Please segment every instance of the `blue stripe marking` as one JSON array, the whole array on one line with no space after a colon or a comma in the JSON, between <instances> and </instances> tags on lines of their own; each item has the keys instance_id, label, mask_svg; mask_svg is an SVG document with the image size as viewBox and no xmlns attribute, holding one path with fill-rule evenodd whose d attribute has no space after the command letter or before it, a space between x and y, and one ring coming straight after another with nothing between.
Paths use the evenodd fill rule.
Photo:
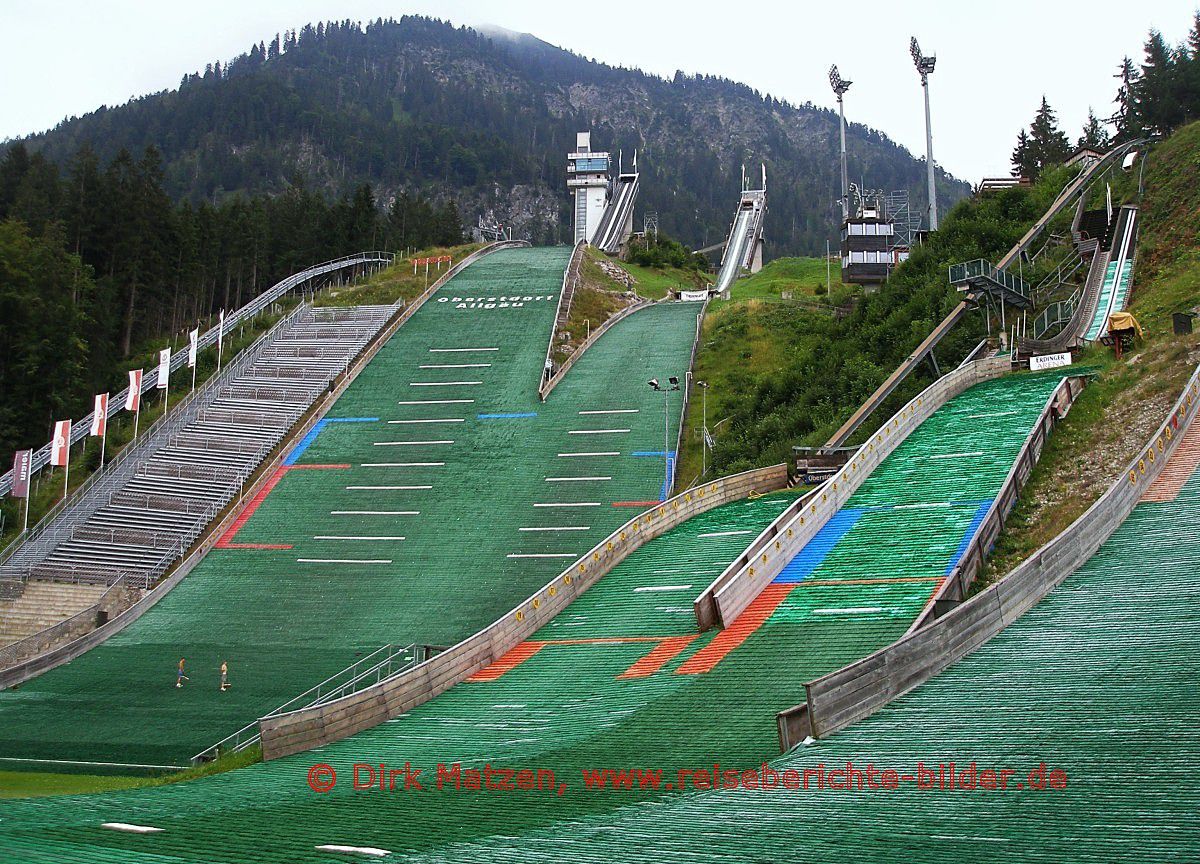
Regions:
<instances>
[{"instance_id":1,"label":"blue stripe marking","mask_svg":"<svg viewBox=\"0 0 1200 864\"><path fill-rule=\"evenodd\" d=\"M944 571L944 575L948 575L964 556L970 544L974 540L975 536L993 503L992 499L979 502L975 513L957 550L951 558Z\"/></svg>"},{"instance_id":2,"label":"blue stripe marking","mask_svg":"<svg viewBox=\"0 0 1200 864\"><path fill-rule=\"evenodd\" d=\"M666 455L672 459L675 457L675 451L670 451L665 454L664 451L635 451L630 453L631 456L638 457L656 457L660 458Z\"/></svg>"},{"instance_id":3,"label":"blue stripe marking","mask_svg":"<svg viewBox=\"0 0 1200 864\"><path fill-rule=\"evenodd\" d=\"M667 457L667 461L666 474L674 478L675 462L674 450ZM669 493L667 479L664 477L663 483L660 489L659 500L663 501L667 500Z\"/></svg>"},{"instance_id":4,"label":"blue stripe marking","mask_svg":"<svg viewBox=\"0 0 1200 864\"><path fill-rule=\"evenodd\" d=\"M313 427L297 444L285 458L282 464L288 466L295 464L316 439L323 428L330 423L378 422L379 418L359 417L361 418L324 418L318 421Z\"/></svg>"},{"instance_id":5,"label":"blue stripe marking","mask_svg":"<svg viewBox=\"0 0 1200 864\"><path fill-rule=\"evenodd\" d=\"M519 412L517 413L485 413L477 414L477 419L514 419L536 417L537 412Z\"/></svg>"},{"instance_id":6,"label":"blue stripe marking","mask_svg":"<svg viewBox=\"0 0 1200 864\"><path fill-rule=\"evenodd\" d=\"M809 577L824 561L835 546L854 526L867 511L862 508L843 508L833 515L822 528L783 569L774 579L774 583L798 583Z\"/></svg>"}]
</instances>

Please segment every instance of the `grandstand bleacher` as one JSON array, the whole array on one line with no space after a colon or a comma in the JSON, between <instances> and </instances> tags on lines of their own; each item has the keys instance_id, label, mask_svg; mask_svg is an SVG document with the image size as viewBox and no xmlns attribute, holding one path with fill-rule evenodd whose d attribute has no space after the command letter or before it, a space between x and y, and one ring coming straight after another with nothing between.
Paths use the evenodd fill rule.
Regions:
<instances>
[{"instance_id":1,"label":"grandstand bleacher","mask_svg":"<svg viewBox=\"0 0 1200 864\"><path fill-rule=\"evenodd\" d=\"M246 356L139 445L139 458L126 460L104 482L96 484L85 499L63 513L32 541L25 544L0 567L0 580L21 581L32 579L110 584L122 578L132 587L147 588L186 551L218 512L237 496L241 486L334 377L343 370L396 310L390 306L317 309L301 307Z\"/></svg>"},{"instance_id":2,"label":"grandstand bleacher","mask_svg":"<svg viewBox=\"0 0 1200 864\"><path fill-rule=\"evenodd\" d=\"M0 721L6 729L0 757L176 765L386 643L448 645L473 632L538 587L630 515L619 503L657 499L663 488L663 397L646 388L647 377L685 374L695 331L695 309L687 304L663 304L640 311L612 329L586 353L545 404L536 396L544 350L569 249L520 249L495 252L462 271L396 332L313 431L294 447L267 486L191 574L133 625L73 662L0 695ZM173 669L186 656L192 683L176 691ZM229 661L231 690L218 692L215 671L223 659ZM676 440L679 404L675 395L670 411L670 439ZM294 381L279 376L257 386Z\"/></svg>"},{"instance_id":3,"label":"grandstand bleacher","mask_svg":"<svg viewBox=\"0 0 1200 864\"><path fill-rule=\"evenodd\" d=\"M743 616L755 622L731 644L732 629L696 634L689 600L792 500L786 493L727 505L685 523L639 549L521 647L470 681L392 721L333 745L188 785L79 799L79 807L43 811L21 804L0 825L0 843L66 855L86 846L90 853L204 857L214 861L322 861L318 845L339 844L385 849L413 860L601 859L645 860L696 842L696 826L703 826L706 856L717 846L732 860L760 861L774 849L772 837L726 805L727 796L665 798L664 790L585 792L579 779L582 768L662 767L670 780L678 768L755 767L778 752L773 712L793 702L806 680L870 652L902 634L953 564L984 502L994 497L1059 377L1021 374L977 385L942 407L883 462L830 525L765 592ZM433 777L437 763L552 769L567 788L562 794L437 791L367 795L346 784L355 762L402 767L407 760ZM341 779L335 791L320 796L307 788L306 773L316 761L333 765ZM130 838L97 827L111 820L163 828L163 832ZM868 836L879 830L862 812L883 799L842 799ZM689 826L657 817L702 805L705 818ZM820 823L803 821L789 831L825 831ZM929 798L940 819L947 813L944 799ZM837 801L808 794L807 807ZM769 807L779 800L767 795L752 806ZM738 845L751 832L762 845Z\"/></svg>"}]
</instances>

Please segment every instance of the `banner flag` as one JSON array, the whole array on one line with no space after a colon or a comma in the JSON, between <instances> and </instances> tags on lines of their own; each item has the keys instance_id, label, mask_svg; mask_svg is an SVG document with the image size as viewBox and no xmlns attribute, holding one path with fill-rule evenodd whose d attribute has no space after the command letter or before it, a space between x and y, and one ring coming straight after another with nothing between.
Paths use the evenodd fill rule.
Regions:
<instances>
[{"instance_id":1,"label":"banner flag","mask_svg":"<svg viewBox=\"0 0 1200 864\"><path fill-rule=\"evenodd\" d=\"M169 383L171 352L170 347L162 349L159 353L159 364L157 370L158 375L156 385L157 389L167 389Z\"/></svg>"},{"instance_id":2,"label":"banner flag","mask_svg":"<svg viewBox=\"0 0 1200 864\"><path fill-rule=\"evenodd\" d=\"M52 443L51 460L50 464L54 466L66 466L68 458L71 427L71 420L56 421Z\"/></svg>"},{"instance_id":3,"label":"banner flag","mask_svg":"<svg viewBox=\"0 0 1200 864\"><path fill-rule=\"evenodd\" d=\"M189 368L195 368L197 362L198 346L198 339L199 329L194 329L189 332L189 343L188 364Z\"/></svg>"},{"instance_id":4,"label":"banner flag","mask_svg":"<svg viewBox=\"0 0 1200 864\"><path fill-rule=\"evenodd\" d=\"M10 496L18 498L27 498L29 493L32 459L32 450L19 450L14 454L13 471L13 481Z\"/></svg>"},{"instance_id":5,"label":"banner flag","mask_svg":"<svg viewBox=\"0 0 1200 864\"><path fill-rule=\"evenodd\" d=\"M94 399L94 407L92 420L89 435L94 436L105 436L106 432L106 428L109 394L105 393L96 395Z\"/></svg>"},{"instance_id":6,"label":"banner flag","mask_svg":"<svg viewBox=\"0 0 1200 864\"><path fill-rule=\"evenodd\" d=\"M143 372L141 369L129 371L129 392L125 404L125 410L136 412L140 410L140 394Z\"/></svg>"}]
</instances>

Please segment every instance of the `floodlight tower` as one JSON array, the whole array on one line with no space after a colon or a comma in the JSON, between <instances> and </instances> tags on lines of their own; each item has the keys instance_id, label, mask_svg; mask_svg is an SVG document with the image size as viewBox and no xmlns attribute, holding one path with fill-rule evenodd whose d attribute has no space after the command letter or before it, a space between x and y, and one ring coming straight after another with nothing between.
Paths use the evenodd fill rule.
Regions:
<instances>
[{"instance_id":1,"label":"floodlight tower","mask_svg":"<svg viewBox=\"0 0 1200 864\"><path fill-rule=\"evenodd\" d=\"M929 226L931 231L938 229L938 216L936 196L934 161L933 156L928 76L934 71L937 55L925 56L921 52L917 39L912 37L910 43L910 52L919 74L924 92L927 146L927 160L929 211Z\"/></svg>"},{"instance_id":2,"label":"floodlight tower","mask_svg":"<svg viewBox=\"0 0 1200 864\"><path fill-rule=\"evenodd\" d=\"M831 65L829 72L829 78L832 88L836 95L839 108L840 126L840 167L842 215L843 221L849 217L848 189L848 176L845 126L843 97L850 87L852 82L842 79L836 65Z\"/></svg>"}]
</instances>

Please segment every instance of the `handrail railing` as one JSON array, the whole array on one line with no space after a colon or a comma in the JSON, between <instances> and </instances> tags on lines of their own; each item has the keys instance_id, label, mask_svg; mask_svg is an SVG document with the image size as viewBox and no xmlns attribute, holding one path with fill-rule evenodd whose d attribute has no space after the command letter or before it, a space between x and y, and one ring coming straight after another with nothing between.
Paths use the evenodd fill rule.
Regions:
<instances>
[{"instance_id":1,"label":"handrail railing","mask_svg":"<svg viewBox=\"0 0 1200 864\"><path fill-rule=\"evenodd\" d=\"M404 646L384 645L306 691L280 705L271 711L191 757L192 764L211 761L223 754L238 753L260 741L259 719L274 717L295 710L316 707L354 693L415 665L435 653L431 647L412 643ZM339 680L344 676L349 676L345 681Z\"/></svg>"},{"instance_id":2,"label":"handrail railing","mask_svg":"<svg viewBox=\"0 0 1200 864\"><path fill-rule=\"evenodd\" d=\"M221 326L211 328L199 337L197 350L202 351L216 344L220 332L228 333L233 327L253 317L297 286L309 280L343 268L365 264L389 264L395 259L392 253L377 251L360 253L322 263L290 276L270 288L249 303L227 316ZM72 425L69 446L73 446L87 436L93 415L90 413ZM52 441L34 452L30 468L32 474L48 464L52 447ZM123 410L129 391L127 387L110 398L106 417L110 418ZM142 394L157 388L157 367L145 371L140 390ZM172 373L185 364L190 350L186 346L172 354L169 368ZM0 496L6 495L12 489L13 475L11 470L0 476Z\"/></svg>"},{"instance_id":3,"label":"handrail railing","mask_svg":"<svg viewBox=\"0 0 1200 864\"><path fill-rule=\"evenodd\" d=\"M949 282L956 285L980 278L993 282L1024 298L1030 298L1030 286L1022 279L1004 270L993 265L985 259L976 259L949 266Z\"/></svg>"}]
</instances>

